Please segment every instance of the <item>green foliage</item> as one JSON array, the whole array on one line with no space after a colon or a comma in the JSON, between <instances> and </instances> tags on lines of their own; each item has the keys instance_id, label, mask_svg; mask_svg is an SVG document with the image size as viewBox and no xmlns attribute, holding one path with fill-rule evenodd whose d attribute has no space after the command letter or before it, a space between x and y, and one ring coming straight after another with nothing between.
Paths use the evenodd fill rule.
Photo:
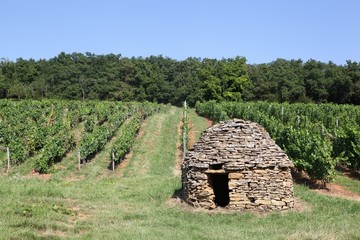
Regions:
<instances>
[{"instance_id":1,"label":"green foliage","mask_svg":"<svg viewBox=\"0 0 360 240\"><path fill-rule=\"evenodd\" d=\"M140 103L133 102L122 105L120 108L112 103L108 103L105 107L103 102L98 102L95 104L104 105L98 109L108 108L108 110L102 110L94 111L94 113L97 117L98 121L97 125L93 126L92 132L87 132L82 138L80 142L80 155L83 160L88 161L97 153L104 147L107 142L115 133L126 119L127 116L137 119L145 118L157 112L170 108L167 106L149 103L147 102L142 104ZM129 125L129 132L126 132L124 136L125 139L120 138L119 144L114 147L117 159L120 160L123 154L120 145L124 143L125 149L128 145L125 144L131 144L129 139L131 135L130 132L134 131L135 126L138 127L135 122L131 124L133 125ZM104 112L111 115L106 115L106 123L103 116L101 117ZM138 129L136 129L136 133Z\"/></svg>"},{"instance_id":2,"label":"green foliage","mask_svg":"<svg viewBox=\"0 0 360 240\"><path fill-rule=\"evenodd\" d=\"M202 68L199 68L199 77L204 83L205 100L209 100L222 101L222 100L237 101L242 101L242 92L244 91L245 87L251 85L249 79L247 72L246 63L246 58L237 57L234 59L223 59L220 61L213 59L205 59L202 63Z\"/></svg>"},{"instance_id":3,"label":"green foliage","mask_svg":"<svg viewBox=\"0 0 360 240\"><path fill-rule=\"evenodd\" d=\"M210 118L215 121L217 122L225 120L228 118L226 111L223 110L220 105L215 102L217 101L209 101L205 104L198 102L197 102L195 107L198 114L205 117Z\"/></svg>"},{"instance_id":4,"label":"green foliage","mask_svg":"<svg viewBox=\"0 0 360 240\"><path fill-rule=\"evenodd\" d=\"M332 146L331 140L323 135L307 129L295 129L291 127L286 127L280 132L276 142L282 147L293 161L295 166L299 170L303 170L308 173L311 178L316 179L323 180L325 183L331 180L335 177L335 168L338 160L331 158Z\"/></svg>"},{"instance_id":5,"label":"green foliage","mask_svg":"<svg viewBox=\"0 0 360 240\"><path fill-rule=\"evenodd\" d=\"M100 126L96 128L90 133L85 135L82 139L80 145L80 151L81 157L82 159L86 159L93 156L93 155L101 150L104 146L108 140L110 138L111 138L114 132L114 129L110 129L109 130L107 126Z\"/></svg>"},{"instance_id":6,"label":"green foliage","mask_svg":"<svg viewBox=\"0 0 360 240\"><path fill-rule=\"evenodd\" d=\"M111 152L114 154L115 162L120 163L123 159L125 155L131 148L134 142L135 137L141 126L141 120L146 118L156 113L168 111L171 105L166 106L162 105L152 104L147 102L141 105L137 105L131 113L131 117L120 127L119 132L119 136L113 144Z\"/></svg>"},{"instance_id":7,"label":"green foliage","mask_svg":"<svg viewBox=\"0 0 360 240\"><path fill-rule=\"evenodd\" d=\"M73 136L67 132L60 132L49 139L48 139L44 146L41 150L39 157L35 159L35 170L39 172L40 173L48 173L49 169L54 165L56 161L62 158L65 154L67 152L72 149L75 143L74 142Z\"/></svg>"},{"instance_id":8,"label":"green foliage","mask_svg":"<svg viewBox=\"0 0 360 240\"><path fill-rule=\"evenodd\" d=\"M223 98L228 101L242 101L242 94L245 88L251 85L247 71L246 64L246 59L244 58L237 57L234 59L227 59L227 61L223 60L223 74L222 78L225 86L223 88Z\"/></svg>"},{"instance_id":9,"label":"green foliage","mask_svg":"<svg viewBox=\"0 0 360 240\"><path fill-rule=\"evenodd\" d=\"M80 132L80 140L77 147L79 147L83 158L88 161L93 156L100 151L107 142L114 134L128 116L139 115L145 118L157 112L169 110L169 106L149 103L139 103L133 102L129 103L98 101L66 101L62 100L30 101L22 101L0 100L0 145L10 147L10 154L11 164L21 164L28 161L33 161L35 169L41 173L45 173L51 170L51 166L56 162L61 160L66 153L75 147L75 131L79 132L79 123L84 121L84 133Z\"/></svg>"},{"instance_id":10,"label":"green foliage","mask_svg":"<svg viewBox=\"0 0 360 240\"><path fill-rule=\"evenodd\" d=\"M135 137L141 126L141 116L142 115L138 114L131 117L128 122L124 123L119 130L120 132L119 136L112 146L112 152L114 155L114 160L118 163L120 163L125 155L130 149L134 143Z\"/></svg>"},{"instance_id":11,"label":"green foliage","mask_svg":"<svg viewBox=\"0 0 360 240\"><path fill-rule=\"evenodd\" d=\"M90 117L87 117L84 123L84 130L87 132L91 132L93 131L95 126L96 126L96 122L93 116L88 116Z\"/></svg>"},{"instance_id":12,"label":"green foliage","mask_svg":"<svg viewBox=\"0 0 360 240\"><path fill-rule=\"evenodd\" d=\"M337 157L351 169L356 171L360 169L360 129L354 126L350 127L346 126L346 127L336 132L334 143L333 155Z\"/></svg>"},{"instance_id":13,"label":"green foliage","mask_svg":"<svg viewBox=\"0 0 360 240\"><path fill-rule=\"evenodd\" d=\"M312 59L308 61L278 59L266 64L246 64L246 57L229 58L220 60L205 58L190 58L180 61L161 56L130 58L112 54L102 55L75 53L67 54L63 52L48 60L25 60L20 58L15 62L4 60L0 61L0 98L29 99L53 98L60 99L97 100L146 101L171 104L180 106L186 98L190 107L198 101L206 101L210 100L221 101L261 100L283 102L314 102L321 103L328 102L360 104L360 63L349 61L344 65L336 65L332 62L324 63Z\"/></svg>"}]
</instances>

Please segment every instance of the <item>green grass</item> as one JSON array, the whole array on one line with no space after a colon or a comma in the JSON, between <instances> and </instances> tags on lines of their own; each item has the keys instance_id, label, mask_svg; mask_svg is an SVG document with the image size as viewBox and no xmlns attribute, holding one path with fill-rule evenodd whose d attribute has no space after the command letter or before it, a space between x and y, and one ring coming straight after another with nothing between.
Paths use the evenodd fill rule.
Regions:
<instances>
[{"instance_id":1,"label":"green grass","mask_svg":"<svg viewBox=\"0 0 360 240\"><path fill-rule=\"evenodd\" d=\"M336 176L335 182L343 186L348 190L357 194L360 195L360 186L359 181L345 176L341 174L340 174Z\"/></svg>"},{"instance_id":2,"label":"green grass","mask_svg":"<svg viewBox=\"0 0 360 240\"><path fill-rule=\"evenodd\" d=\"M198 139L203 131L208 127L207 121L202 117L198 116L195 112L194 109L188 109L188 117L190 122L192 123L193 129L190 129L190 131L194 131L195 133L195 137Z\"/></svg>"},{"instance_id":3,"label":"green grass","mask_svg":"<svg viewBox=\"0 0 360 240\"><path fill-rule=\"evenodd\" d=\"M90 163L72 179L65 175L57 174L50 180L26 179L16 175L0 177L0 239L360 239L360 202L351 201L320 195L303 186L295 185L295 195L302 200L307 207L303 212L294 211L261 215L249 213L216 213L204 211L196 211L178 204L170 204L169 198L181 187L180 178L173 173L177 148L176 144L179 139L177 129L180 119L181 109L172 108L168 114L157 114L148 119L142 137L135 142L131 161L125 170L119 170L115 173L103 174L107 170L92 170L102 158L101 154L96 161ZM191 119L196 129L205 129L206 121L201 118L195 120ZM355 183L358 189L360 183Z\"/></svg>"}]
</instances>

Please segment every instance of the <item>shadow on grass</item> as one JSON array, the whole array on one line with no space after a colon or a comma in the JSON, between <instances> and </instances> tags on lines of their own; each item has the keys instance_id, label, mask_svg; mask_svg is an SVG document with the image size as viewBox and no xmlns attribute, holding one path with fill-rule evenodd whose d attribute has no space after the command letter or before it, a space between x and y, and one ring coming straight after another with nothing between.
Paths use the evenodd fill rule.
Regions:
<instances>
[{"instance_id":1,"label":"shadow on grass","mask_svg":"<svg viewBox=\"0 0 360 240\"><path fill-rule=\"evenodd\" d=\"M292 176L295 183L308 187L311 189L327 189L323 182L314 180L309 178L309 177L306 173L302 171L298 171L296 168L292 168L291 171Z\"/></svg>"},{"instance_id":2,"label":"shadow on grass","mask_svg":"<svg viewBox=\"0 0 360 240\"><path fill-rule=\"evenodd\" d=\"M112 171L113 171L113 164L111 160L107 167L107 170ZM114 166L114 171L118 166L119 164L115 161Z\"/></svg>"},{"instance_id":3,"label":"shadow on grass","mask_svg":"<svg viewBox=\"0 0 360 240\"><path fill-rule=\"evenodd\" d=\"M171 198L176 199L183 199L183 195L182 188L179 188L175 190L171 197Z\"/></svg>"},{"instance_id":4,"label":"shadow on grass","mask_svg":"<svg viewBox=\"0 0 360 240\"><path fill-rule=\"evenodd\" d=\"M337 171L341 172L345 175L355 180L359 180L360 182L360 173L359 171L351 170L345 166L342 165L338 165L336 168Z\"/></svg>"}]
</instances>

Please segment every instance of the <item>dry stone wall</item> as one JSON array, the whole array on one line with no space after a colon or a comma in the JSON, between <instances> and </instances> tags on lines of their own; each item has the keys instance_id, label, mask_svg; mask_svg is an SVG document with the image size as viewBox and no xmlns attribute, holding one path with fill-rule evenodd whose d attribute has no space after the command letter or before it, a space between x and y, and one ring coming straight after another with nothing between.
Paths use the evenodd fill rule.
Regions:
<instances>
[{"instance_id":1,"label":"dry stone wall","mask_svg":"<svg viewBox=\"0 0 360 240\"><path fill-rule=\"evenodd\" d=\"M294 166L284 152L270 137L268 133L258 124L238 119L222 122L208 128L202 135L197 143L188 152L182 166L183 197L185 201L194 206L209 209L213 209L220 205L230 209L284 210L294 207L293 192L293 185L290 168ZM226 183L219 183L216 181L225 181L226 178Z\"/></svg>"}]
</instances>

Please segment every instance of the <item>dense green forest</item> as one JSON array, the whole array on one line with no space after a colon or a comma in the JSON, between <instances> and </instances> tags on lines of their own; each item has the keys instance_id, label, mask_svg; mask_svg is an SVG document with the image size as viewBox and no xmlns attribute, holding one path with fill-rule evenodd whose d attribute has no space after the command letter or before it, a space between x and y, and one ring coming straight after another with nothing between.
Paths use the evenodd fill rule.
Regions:
<instances>
[{"instance_id":1,"label":"dense green forest","mask_svg":"<svg viewBox=\"0 0 360 240\"><path fill-rule=\"evenodd\" d=\"M278 59L270 63L258 64L247 64L245 58L239 57L225 59L191 58L181 61L161 56L139 57L128 58L113 54L101 55L76 53L68 54L62 52L57 56L48 60L18 59L14 62L3 58L0 63L0 98L31 99L53 98L62 99L89 99L135 101L151 101L180 105L185 98L191 106L198 101L216 100L241 101L262 100L274 102L326 102L360 104L360 63L348 61L343 65L337 65L331 62L325 63L314 60L307 61Z\"/></svg>"}]
</instances>

